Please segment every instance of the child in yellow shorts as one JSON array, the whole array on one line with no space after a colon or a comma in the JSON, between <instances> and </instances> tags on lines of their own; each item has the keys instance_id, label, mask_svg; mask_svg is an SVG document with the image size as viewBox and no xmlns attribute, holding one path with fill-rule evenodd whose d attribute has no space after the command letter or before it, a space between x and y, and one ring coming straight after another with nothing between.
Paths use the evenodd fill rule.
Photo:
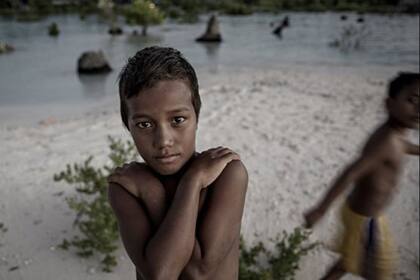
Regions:
<instances>
[{"instance_id":1,"label":"child in yellow shorts","mask_svg":"<svg viewBox=\"0 0 420 280\"><path fill-rule=\"evenodd\" d=\"M356 274L369 279L392 279L396 259L392 243L393 244L383 212L389 204L397 189L396 183L402 168L402 160L405 154L419 155L419 146L408 142L405 137L409 129L419 129L419 73L400 73L389 85L388 96L386 100L386 108L388 112L388 118L380 127L376 129L368 140L359 158L349 165L333 184L325 196L321 203L306 213L305 218L307 226L312 227L325 213L334 200L353 182L354 186L343 208L342 218L345 228L341 248L341 258L327 273L323 279L339 279L347 272Z\"/></svg>"}]
</instances>

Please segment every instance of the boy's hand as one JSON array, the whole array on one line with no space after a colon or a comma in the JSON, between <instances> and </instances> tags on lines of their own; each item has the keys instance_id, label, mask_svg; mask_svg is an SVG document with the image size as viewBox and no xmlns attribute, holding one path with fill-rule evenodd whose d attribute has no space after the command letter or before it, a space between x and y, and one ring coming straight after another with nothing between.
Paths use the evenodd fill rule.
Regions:
<instances>
[{"instance_id":1,"label":"boy's hand","mask_svg":"<svg viewBox=\"0 0 420 280\"><path fill-rule=\"evenodd\" d=\"M210 149L199 154L194 160L191 166L186 174L188 176L192 176L197 179L202 189L207 187L211 184L217 179L229 162L240 159L239 155L228 148L220 147Z\"/></svg>"},{"instance_id":2,"label":"boy's hand","mask_svg":"<svg viewBox=\"0 0 420 280\"><path fill-rule=\"evenodd\" d=\"M315 208L309 211L304 214L305 223L305 227L310 228L311 228L321 219L324 214L325 213L318 208Z\"/></svg>"}]
</instances>

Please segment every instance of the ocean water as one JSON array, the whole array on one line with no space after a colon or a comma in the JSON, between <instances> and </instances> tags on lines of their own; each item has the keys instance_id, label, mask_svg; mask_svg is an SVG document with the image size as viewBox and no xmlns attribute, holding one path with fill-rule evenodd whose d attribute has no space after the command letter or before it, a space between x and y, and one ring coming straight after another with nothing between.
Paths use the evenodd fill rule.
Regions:
<instances>
[{"instance_id":1,"label":"ocean water","mask_svg":"<svg viewBox=\"0 0 420 280\"><path fill-rule=\"evenodd\" d=\"M274 69L282 65L290 65L362 68L368 66L400 66L401 70L419 68L419 15L364 15L364 24L357 23L358 14L347 13L348 19L344 22L340 20L340 13L287 13L290 19L290 27L284 30L281 39L272 34L271 22L280 20L287 14L279 15L256 14L249 16L219 16L220 26L224 41L220 44L201 44L193 41L205 31L208 16L202 16L199 22L194 24L179 24L169 21L162 25L149 28L149 37L131 35L132 31L141 27L128 26L123 23L124 35L113 37L107 34L108 24L96 16L91 16L83 21L76 15L52 16L37 22L17 22L6 18L0 19L0 40L14 45L16 49L13 53L0 55L0 124L13 120L22 121L33 121L52 116L72 115L87 111L117 98L117 78L120 70L130 56L143 47L153 45L171 46L179 49L196 69L200 82L205 85L208 75L223 75L223 71L234 71L238 68ZM102 49L114 70L108 75L90 76L79 76L76 72L76 62L82 51ZM328 46L331 41L338 38L344 27L349 25L364 29L360 49L346 52ZM60 37L54 38L47 36L47 27L52 22L57 22L61 31Z\"/></svg>"}]
</instances>

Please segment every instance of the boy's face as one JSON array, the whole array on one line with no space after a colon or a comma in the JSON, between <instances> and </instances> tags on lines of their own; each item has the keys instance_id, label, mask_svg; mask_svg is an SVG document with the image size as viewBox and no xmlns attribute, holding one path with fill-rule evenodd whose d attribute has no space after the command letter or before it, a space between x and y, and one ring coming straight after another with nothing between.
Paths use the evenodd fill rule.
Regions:
<instances>
[{"instance_id":1,"label":"boy's face","mask_svg":"<svg viewBox=\"0 0 420 280\"><path fill-rule=\"evenodd\" d=\"M195 152L195 140L197 125L197 119L191 99L192 93L187 83L181 80L168 81L159 81L153 88L143 90L136 96L131 97L126 101L128 112L128 123L129 129L139 153L148 165L161 175L170 175L179 171Z\"/></svg>"},{"instance_id":2,"label":"boy's face","mask_svg":"<svg viewBox=\"0 0 420 280\"><path fill-rule=\"evenodd\" d=\"M417 81L406 86L398 93L396 97L388 99L388 109L390 116L397 120L404 126L408 128L419 128L419 82Z\"/></svg>"}]
</instances>

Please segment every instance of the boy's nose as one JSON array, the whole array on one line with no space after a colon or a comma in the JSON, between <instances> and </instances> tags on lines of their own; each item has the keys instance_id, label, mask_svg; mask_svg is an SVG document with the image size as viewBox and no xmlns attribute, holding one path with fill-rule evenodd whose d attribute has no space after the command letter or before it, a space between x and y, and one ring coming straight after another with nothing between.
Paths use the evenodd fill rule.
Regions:
<instances>
[{"instance_id":1,"label":"boy's nose","mask_svg":"<svg viewBox=\"0 0 420 280\"><path fill-rule=\"evenodd\" d=\"M156 148L162 149L163 148L172 146L174 141L172 133L169 128L161 127L156 130L155 140L155 144Z\"/></svg>"}]
</instances>

